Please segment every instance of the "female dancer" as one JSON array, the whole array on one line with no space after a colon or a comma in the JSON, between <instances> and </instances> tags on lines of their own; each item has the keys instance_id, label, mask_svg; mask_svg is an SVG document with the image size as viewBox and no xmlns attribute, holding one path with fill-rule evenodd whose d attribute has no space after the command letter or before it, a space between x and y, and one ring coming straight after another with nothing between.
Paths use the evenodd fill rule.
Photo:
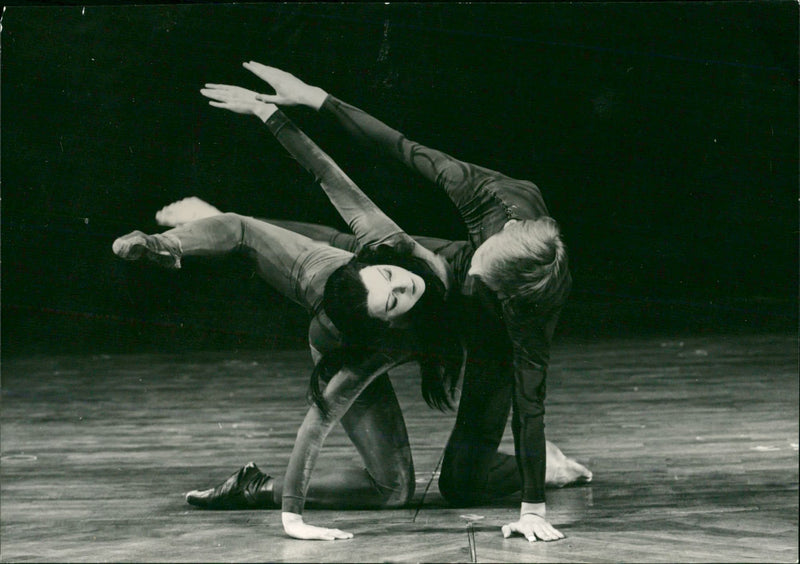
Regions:
<instances>
[{"instance_id":1,"label":"female dancer","mask_svg":"<svg viewBox=\"0 0 800 564\"><path fill-rule=\"evenodd\" d=\"M547 521L544 489L546 445L543 420L546 379L550 345L557 320L571 286L566 249L555 221L550 217L538 187L531 182L512 179L500 173L454 159L448 155L409 140L380 121L283 71L251 61L243 65L270 85L276 93L257 97L264 102L308 106L334 118L351 136L401 162L445 190L460 212L469 230L471 249L445 245L431 250L445 257L453 267L455 282L464 300L468 322L467 348L469 354L456 424L448 443L438 488L446 498L457 504L474 503L521 486L522 500L519 519L503 527L505 537L517 532L530 540L556 540L564 536ZM497 453L511 404L516 459Z\"/></svg>"},{"instance_id":2,"label":"female dancer","mask_svg":"<svg viewBox=\"0 0 800 564\"><path fill-rule=\"evenodd\" d=\"M366 253L356 255L271 224L235 214L204 218L152 236L136 231L114 240L113 251L129 261L147 257L165 267L180 268L181 257L243 251L255 260L260 275L279 292L307 308L314 315L308 335L315 364L311 388L315 400L304 419L282 484L249 464L220 487L208 492L197 492L193 502L210 507L277 507L280 499L284 529L292 537L304 539L351 538L351 533L305 524L301 513L306 499L335 507L395 507L405 505L414 494L414 471L406 429L397 400L386 373L389 368L414 359L421 364L423 393L430 405L445 406L462 366L462 349L444 301L450 274L445 262L415 242L357 190L350 189L351 180L273 105L262 103L232 87L218 89L215 105L237 112L256 114L299 162L319 178L325 191L339 195L340 208ZM325 436L339 420L365 461L365 470L332 469L318 474L309 490L311 472ZM319 379L328 381L323 391L319 386Z\"/></svg>"}]
</instances>

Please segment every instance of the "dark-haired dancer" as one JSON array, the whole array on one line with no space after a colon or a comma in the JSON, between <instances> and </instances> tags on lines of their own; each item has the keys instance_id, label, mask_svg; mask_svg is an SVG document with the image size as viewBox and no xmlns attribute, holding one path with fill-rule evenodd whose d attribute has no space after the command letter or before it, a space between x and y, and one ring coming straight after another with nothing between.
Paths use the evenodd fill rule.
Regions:
<instances>
[{"instance_id":1,"label":"dark-haired dancer","mask_svg":"<svg viewBox=\"0 0 800 564\"><path fill-rule=\"evenodd\" d=\"M274 106L256 101L251 94L246 102L231 91L227 101L214 104L231 110L258 116L298 161L320 180L324 190L338 194L340 208L352 211L344 215L366 252L356 255L257 219L230 213L194 221L152 236L136 231L117 239L112 246L118 256L131 260L147 258L167 267L179 268L182 256L210 256L239 250L255 260L260 275L277 291L306 308L313 316L308 336L316 365L311 379L316 398L302 423L283 483L263 473L252 463L214 491L196 493L195 502L212 507L281 507L285 533L299 539L351 538L351 533L306 524L301 515L306 500L330 507L401 507L412 498L415 486L413 464L405 424L386 371L393 366L413 360L421 365L424 398L432 405L444 406L460 372L463 349L449 322L445 295L449 269L443 261L416 243L351 184L342 171ZM324 438L339 420L364 460L365 469L324 468L310 483L311 473ZM328 381L322 392L319 380Z\"/></svg>"}]
</instances>

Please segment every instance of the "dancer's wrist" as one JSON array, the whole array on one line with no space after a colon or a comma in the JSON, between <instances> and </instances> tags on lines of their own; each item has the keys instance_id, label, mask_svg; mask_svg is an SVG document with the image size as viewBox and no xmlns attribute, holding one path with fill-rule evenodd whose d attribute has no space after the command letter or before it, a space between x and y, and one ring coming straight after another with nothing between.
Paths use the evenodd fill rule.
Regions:
<instances>
[{"instance_id":1,"label":"dancer's wrist","mask_svg":"<svg viewBox=\"0 0 800 564\"><path fill-rule=\"evenodd\" d=\"M282 522L285 527L290 525L299 523L303 523L303 515L295 513L283 511L281 515Z\"/></svg>"},{"instance_id":2,"label":"dancer's wrist","mask_svg":"<svg viewBox=\"0 0 800 564\"><path fill-rule=\"evenodd\" d=\"M262 122L266 122L277 110L279 108L275 105L270 103L261 103L255 108L254 108L253 112Z\"/></svg>"},{"instance_id":3,"label":"dancer's wrist","mask_svg":"<svg viewBox=\"0 0 800 564\"><path fill-rule=\"evenodd\" d=\"M317 87L309 87L303 97L303 104L315 110L319 111L328 96L327 92L321 88Z\"/></svg>"},{"instance_id":4,"label":"dancer's wrist","mask_svg":"<svg viewBox=\"0 0 800 564\"><path fill-rule=\"evenodd\" d=\"M538 516L542 518L546 518L546 504L543 502L539 503L521 502L520 516L521 518L525 515L529 514Z\"/></svg>"}]
</instances>

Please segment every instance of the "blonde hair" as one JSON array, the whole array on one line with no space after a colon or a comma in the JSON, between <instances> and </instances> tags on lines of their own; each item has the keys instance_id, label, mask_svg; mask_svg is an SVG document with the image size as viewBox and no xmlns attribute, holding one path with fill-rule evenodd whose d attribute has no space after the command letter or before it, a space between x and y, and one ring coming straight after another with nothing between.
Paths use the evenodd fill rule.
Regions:
<instances>
[{"instance_id":1,"label":"blonde hair","mask_svg":"<svg viewBox=\"0 0 800 564\"><path fill-rule=\"evenodd\" d=\"M508 224L504 229L493 236L497 238L490 249L491 259L486 266L483 278L501 294L516 302L521 301L546 309L559 306L563 303L572 283L568 269L568 258L566 246L562 240L560 230L556 221L550 217L544 217L534 220L522 220Z\"/></svg>"}]
</instances>

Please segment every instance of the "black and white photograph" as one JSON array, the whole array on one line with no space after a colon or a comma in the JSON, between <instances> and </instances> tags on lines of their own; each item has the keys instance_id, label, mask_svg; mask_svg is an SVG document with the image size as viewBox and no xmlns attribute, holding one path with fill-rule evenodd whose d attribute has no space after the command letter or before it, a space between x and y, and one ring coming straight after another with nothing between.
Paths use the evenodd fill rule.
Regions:
<instances>
[{"instance_id":1,"label":"black and white photograph","mask_svg":"<svg viewBox=\"0 0 800 564\"><path fill-rule=\"evenodd\" d=\"M11 3L0 15L0 562L798 562L798 400L799 4L794 0L717 2L341 3Z\"/></svg>"}]
</instances>

